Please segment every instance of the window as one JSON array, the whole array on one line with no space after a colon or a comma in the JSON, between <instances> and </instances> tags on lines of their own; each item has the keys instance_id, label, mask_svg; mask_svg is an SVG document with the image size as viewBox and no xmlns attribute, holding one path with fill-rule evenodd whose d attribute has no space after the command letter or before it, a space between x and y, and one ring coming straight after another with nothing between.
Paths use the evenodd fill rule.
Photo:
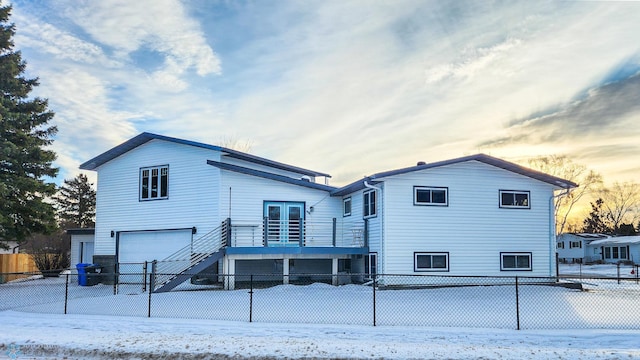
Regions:
<instances>
[{"instance_id":1,"label":"window","mask_svg":"<svg viewBox=\"0 0 640 360\"><path fill-rule=\"evenodd\" d=\"M570 248L582 248L582 242L580 241L570 241Z\"/></svg>"},{"instance_id":2,"label":"window","mask_svg":"<svg viewBox=\"0 0 640 360\"><path fill-rule=\"evenodd\" d=\"M558 242L557 243L557 248L560 249L564 249L564 242L562 241Z\"/></svg>"},{"instance_id":3,"label":"window","mask_svg":"<svg viewBox=\"0 0 640 360\"><path fill-rule=\"evenodd\" d=\"M140 169L140 200L147 200L164 199L168 198L168 165L163 166L151 167Z\"/></svg>"},{"instance_id":4,"label":"window","mask_svg":"<svg viewBox=\"0 0 640 360\"><path fill-rule=\"evenodd\" d=\"M377 273L377 253L373 252L375 253L370 253L364 257L365 263L365 273L367 276L367 278L371 279L372 275L376 275Z\"/></svg>"},{"instance_id":5,"label":"window","mask_svg":"<svg viewBox=\"0 0 640 360\"><path fill-rule=\"evenodd\" d=\"M414 186L414 205L421 205L444 206L448 206L448 188L444 187L424 187Z\"/></svg>"},{"instance_id":6,"label":"window","mask_svg":"<svg viewBox=\"0 0 640 360\"><path fill-rule=\"evenodd\" d=\"M531 253L500 253L501 259L501 270L505 271L532 270L531 257L532 257Z\"/></svg>"},{"instance_id":7,"label":"window","mask_svg":"<svg viewBox=\"0 0 640 360\"><path fill-rule=\"evenodd\" d=\"M346 197L348 198L343 199L343 216L349 216L351 215L352 201L351 197Z\"/></svg>"},{"instance_id":8,"label":"window","mask_svg":"<svg viewBox=\"0 0 640 360\"><path fill-rule=\"evenodd\" d=\"M608 247L604 247L604 258L606 259L623 260L627 260L628 258L628 251L626 246L606 246Z\"/></svg>"},{"instance_id":9,"label":"window","mask_svg":"<svg viewBox=\"0 0 640 360\"><path fill-rule=\"evenodd\" d=\"M371 217L376 216L376 193L374 190L370 190L363 193L363 198L364 206L363 213L365 218L367 217Z\"/></svg>"},{"instance_id":10,"label":"window","mask_svg":"<svg viewBox=\"0 0 640 360\"><path fill-rule=\"evenodd\" d=\"M445 252L427 253L423 253L415 252L414 255L414 271L418 272L421 271L449 271L449 253Z\"/></svg>"},{"instance_id":11,"label":"window","mask_svg":"<svg viewBox=\"0 0 640 360\"><path fill-rule=\"evenodd\" d=\"M499 190L500 198L500 208L513 208L530 209L530 202L529 200L531 192L527 191Z\"/></svg>"}]
</instances>

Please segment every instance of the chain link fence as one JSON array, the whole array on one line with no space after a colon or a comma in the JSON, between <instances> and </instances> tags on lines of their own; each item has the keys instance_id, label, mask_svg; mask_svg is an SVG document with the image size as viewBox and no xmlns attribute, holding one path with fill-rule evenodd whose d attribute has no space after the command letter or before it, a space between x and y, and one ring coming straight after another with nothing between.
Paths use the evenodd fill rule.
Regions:
<instances>
[{"instance_id":1,"label":"chain link fence","mask_svg":"<svg viewBox=\"0 0 640 360\"><path fill-rule=\"evenodd\" d=\"M413 275L377 275L370 277L364 274L308 274L284 277L271 274L235 276L219 274L199 274L170 292L156 293L149 291L155 274L149 274L143 264L131 264L125 269L120 263L119 272L106 278L100 273L71 273L45 278L37 274L21 274L27 278L0 284L0 310L14 309L18 311L61 314L77 314L206 319L254 322L401 326L458 327L524 329L640 329L640 313L636 310L640 292L637 266L624 276L610 277L562 276L550 278L522 277L472 277ZM234 290L225 290L232 283Z\"/></svg>"}]
</instances>

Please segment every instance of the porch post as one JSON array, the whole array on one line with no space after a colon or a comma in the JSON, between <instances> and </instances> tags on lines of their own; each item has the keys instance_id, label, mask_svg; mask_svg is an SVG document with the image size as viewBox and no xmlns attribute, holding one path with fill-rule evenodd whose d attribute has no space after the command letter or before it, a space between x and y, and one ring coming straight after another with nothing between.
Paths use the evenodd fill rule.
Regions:
<instances>
[{"instance_id":1,"label":"porch post","mask_svg":"<svg viewBox=\"0 0 640 360\"><path fill-rule=\"evenodd\" d=\"M289 277L290 265L289 260L291 259L285 258L283 260L283 284L289 284Z\"/></svg>"},{"instance_id":2,"label":"porch post","mask_svg":"<svg viewBox=\"0 0 640 360\"><path fill-rule=\"evenodd\" d=\"M364 244L365 246L369 246L369 228L368 219L364 219Z\"/></svg>"},{"instance_id":3,"label":"porch post","mask_svg":"<svg viewBox=\"0 0 640 360\"><path fill-rule=\"evenodd\" d=\"M336 247L336 231L337 227L336 220L335 216L332 220L332 241L333 247Z\"/></svg>"},{"instance_id":4,"label":"porch post","mask_svg":"<svg viewBox=\"0 0 640 360\"><path fill-rule=\"evenodd\" d=\"M335 258L335 256L332 260L332 285L337 286L338 284L338 258Z\"/></svg>"},{"instance_id":5,"label":"porch post","mask_svg":"<svg viewBox=\"0 0 640 360\"><path fill-rule=\"evenodd\" d=\"M299 246L301 247L305 246L304 238L305 234L303 233L304 227L304 220L302 219L300 220L299 221L298 231L299 235Z\"/></svg>"},{"instance_id":6,"label":"porch post","mask_svg":"<svg viewBox=\"0 0 640 360\"><path fill-rule=\"evenodd\" d=\"M228 260L224 262L227 266L226 267L226 275L224 279L224 288L227 290L234 290L235 288L235 259L231 258L228 259Z\"/></svg>"}]
</instances>

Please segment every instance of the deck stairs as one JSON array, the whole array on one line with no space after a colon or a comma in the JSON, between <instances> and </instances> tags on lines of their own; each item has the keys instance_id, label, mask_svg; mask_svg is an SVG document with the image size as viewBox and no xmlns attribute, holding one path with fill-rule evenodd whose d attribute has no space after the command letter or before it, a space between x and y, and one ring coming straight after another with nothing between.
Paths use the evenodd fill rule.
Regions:
<instances>
[{"instance_id":1,"label":"deck stairs","mask_svg":"<svg viewBox=\"0 0 640 360\"><path fill-rule=\"evenodd\" d=\"M224 257L227 244L230 233L230 222L228 218L218 227L197 239L187 246L177 251L173 254L155 264L154 273L155 274L152 289L154 293L168 292L177 286L211 266Z\"/></svg>"}]
</instances>

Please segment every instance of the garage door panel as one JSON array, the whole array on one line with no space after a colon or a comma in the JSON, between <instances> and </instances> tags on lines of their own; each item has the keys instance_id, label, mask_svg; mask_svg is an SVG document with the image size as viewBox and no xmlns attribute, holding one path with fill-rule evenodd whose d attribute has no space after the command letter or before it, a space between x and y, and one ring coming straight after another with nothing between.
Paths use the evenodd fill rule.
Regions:
<instances>
[{"instance_id":1,"label":"garage door panel","mask_svg":"<svg viewBox=\"0 0 640 360\"><path fill-rule=\"evenodd\" d=\"M192 236L191 228L184 230L158 231L134 232L124 232L119 234L118 259L119 263L141 263L147 261L162 260L179 250L191 244Z\"/></svg>"}]
</instances>

